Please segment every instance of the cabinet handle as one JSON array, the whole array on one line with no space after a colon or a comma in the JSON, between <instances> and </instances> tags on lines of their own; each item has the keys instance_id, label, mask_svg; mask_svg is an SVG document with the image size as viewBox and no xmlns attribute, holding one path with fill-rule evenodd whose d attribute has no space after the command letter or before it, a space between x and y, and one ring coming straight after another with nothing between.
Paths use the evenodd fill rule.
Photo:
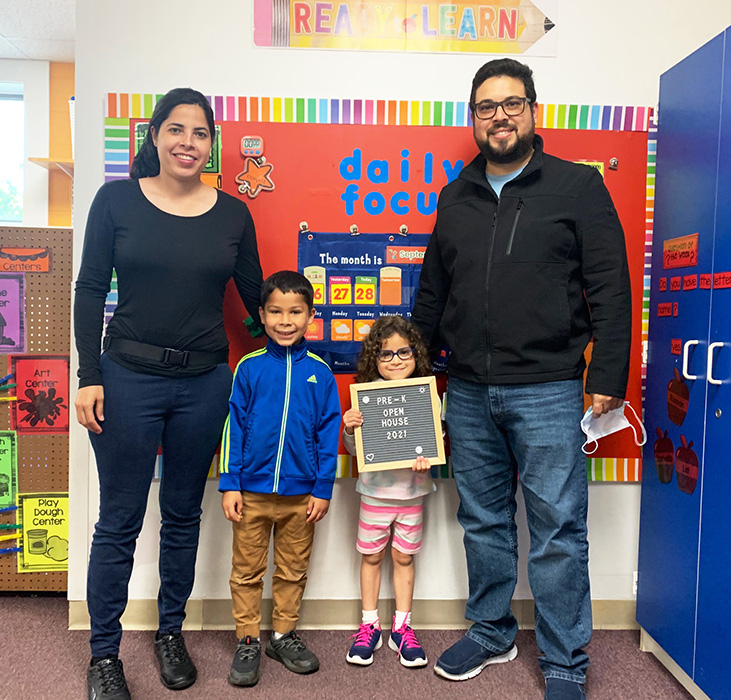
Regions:
<instances>
[{"instance_id":1,"label":"cabinet handle","mask_svg":"<svg viewBox=\"0 0 731 700\"><path fill-rule=\"evenodd\" d=\"M716 342L709 344L708 348L707 363L707 382L717 385L721 385L723 380L713 379L713 353L714 349L718 348L723 346L723 342Z\"/></svg>"},{"instance_id":2,"label":"cabinet handle","mask_svg":"<svg viewBox=\"0 0 731 700\"><path fill-rule=\"evenodd\" d=\"M699 340L688 340L684 345L683 349L682 372L683 377L687 379L692 380L698 379L698 375L690 375L688 372L689 350L690 346L694 346L699 344Z\"/></svg>"}]
</instances>

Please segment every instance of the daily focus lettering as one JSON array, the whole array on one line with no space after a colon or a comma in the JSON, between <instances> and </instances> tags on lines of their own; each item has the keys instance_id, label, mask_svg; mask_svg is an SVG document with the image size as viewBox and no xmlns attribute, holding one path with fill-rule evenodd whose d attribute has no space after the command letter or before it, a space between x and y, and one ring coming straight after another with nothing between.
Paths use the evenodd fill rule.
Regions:
<instances>
[{"instance_id":1,"label":"daily focus lettering","mask_svg":"<svg viewBox=\"0 0 731 700\"><path fill-rule=\"evenodd\" d=\"M340 198L344 202L346 215L351 216L356 215L356 202L365 213L376 216L382 213L388 206L393 213L400 215L407 215L414 205L419 213L426 216L435 212L437 204L437 194L435 190L417 192L414 197L406 191L400 191L387 195L377 189L361 193L360 185L355 183L363 180L364 166L361 149L355 148L351 155L344 157L339 163L339 173L344 180L349 182ZM390 183L392 172L397 171L400 182L407 183L411 178L410 152L406 149L402 149L400 163L393 165L386 159L374 159L365 164L365 179L374 186ZM455 179L464 166L464 161L458 160L454 163L444 159L441 164L441 170L448 183ZM425 185L432 185L434 181L435 167L433 154L428 152L424 154L423 169L423 180ZM436 184L440 188L444 182Z\"/></svg>"}]
</instances>

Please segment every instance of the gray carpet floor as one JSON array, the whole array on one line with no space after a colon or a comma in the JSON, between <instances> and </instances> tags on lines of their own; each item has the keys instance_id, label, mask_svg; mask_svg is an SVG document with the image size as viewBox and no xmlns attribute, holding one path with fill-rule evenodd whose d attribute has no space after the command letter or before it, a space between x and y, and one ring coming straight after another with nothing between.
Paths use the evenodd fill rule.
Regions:
<instances>
[{"instance_id":1,"label":"gray carpet floor","mask_svg":"<svg viewBox=\"0 0 731 700\"><path fill-rule=\"evenodd\" d=\"M476 679L458 683L443 680L433 673L433 663L441 652L463 635L459 630L419 631L419 637L430 659L426 669L405 669L385 644L377 653L373 666L363 668L350 666L345 660L348 632L338 631L303 631L302 637L321 659L321 671L308 676L293 675L273 659L263 656L261 681L250 689L229 687L226 677L236 643L233 631L186 632L186 644L200 671L197 684L183 691L171 692L161 685L152 649L154 632L125 632L121 652L133 700L213 700L246 699L379 700L411 700L433 698L444 700L543 700L543 681L536 662L537 650L532 631L519 631L517 660L485 669ZM86 698L85 675L89 657L86 631L67 631L67 603L63 598L1 596L0 603L0 700L82 700ZM587 686L588 700L686 700L691 697L653 656L640 651L638 631L596 631L588 650L592 659Z\"/></svg>"}]
</instances>

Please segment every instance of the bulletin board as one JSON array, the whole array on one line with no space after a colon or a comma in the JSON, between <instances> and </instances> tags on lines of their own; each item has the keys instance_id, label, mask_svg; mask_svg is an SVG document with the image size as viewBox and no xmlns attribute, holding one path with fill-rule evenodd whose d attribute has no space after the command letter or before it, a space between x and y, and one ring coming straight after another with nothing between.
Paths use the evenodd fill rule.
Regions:
<instances>
[{"instance_id":1,"label":"bulletin board","mask_svg":"<svg viewBox=\"0 0 731 700\"><path fill-rule=\"evenodd\" d=\"M467 102L211 96L210 100L220 132L221 145L216 168L204 174L206 181L245 201L253 214L264 275L279 269L297 269L299 232L304 221L309 231L348 238L355 231L364 241L370 233L398 237L400 231L428 235L433 228L438 193L476 154ZM643 343L646 339L647 318L643 303L645 288L645 256L652 216L652 183L654 179L654 142L648 138L652 109L598 105L539 105L536 129L544 138L546 152L571 160L587 162L601 170L626 232L633 300L633 340L628 399L637 410L642 404ZM108 93L105 123L105 179L127 178L135 144L135 132L151 115L158 95L130 93ZM603 440L598 452L586 461L590 481L637 481L641 475L641 452L628 435L618 434ZM243 354L261 346L263 341L251 338L241 321L247 314L235 293L228 293L224 304L225 322L231 345L230 360L233 366ZM353 374L336 374L342 406L349 406ZM357 476L355 460L341 449L337 476Z\"/></svg>"},{"instance_id":2,"label":"bulletin board","mask_svg":"<svg viewBox=\"0 0 731 700\"><path fill-rule=\"evenodd\" d=\"M25 335L22 353L20 340L13 337L14 347L0 345L0 378L11 372L10 357L39 358L68 358L70 349L71 280L72 274L72 229L49 229L0 227L0 272L17 274L20 269L24 279L24 313ZM23 423L11 426L11 410L19 410L8 403L0 403L0 436L16 428L17 474L16 493L59 500L58 493L67 498L69 479L69 439L65 418L63 427L49 425L42 414L43 420L34 421L40 414L33 412L34 429L48 427L56 432L26 432ZM0 555L0 590L19 591L67 591L67 571L52 569L64 568L61 537L52 535L51 549L56 559L44 557L38 565L44 571L31 569L23 573L18 572L19 565L16 553ZM52 423L68 404L68 376L54 381L53 409L48 414ZM36 398L42 390L48 399L50 382L45 374L46 369L39 369L40 376L32 390ZM18 524L18 511L0 513L0 524L13 525ZM22 398L26 389L5 391L0 396L17 395ZM0 548L12 547L17 541L1 541ZM15 416L20 422L27 412L21 411ZM17 255L17 249L26 249L25 255ZM0 529L0 533L7 534L15 530ZM61 549L52 550L54 544L61 545Z\"/></svg>"}]
</instances>

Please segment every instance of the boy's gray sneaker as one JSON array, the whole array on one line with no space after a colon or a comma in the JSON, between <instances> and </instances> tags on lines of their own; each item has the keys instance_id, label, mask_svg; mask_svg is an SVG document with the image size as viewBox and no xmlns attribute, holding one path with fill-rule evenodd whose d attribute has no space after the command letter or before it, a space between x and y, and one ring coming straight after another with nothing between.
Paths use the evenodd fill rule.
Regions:
<instances>
[{"instance_id":1,"label":"boy's gray sneaker","mask_svg":"<svg viewBox=\"0 0 731 700\"><path fill-rule=\"evenodd\" d=\"M122 663L117 657L102 659L89 665L87 672L87 680L88 700L130 700L130 695L124 674Z\"/></svg>"},{"instance_id":2,"label":"boy's gray sneaker","mask_svg":"<svg viewBox=\"0 0 731 700\"><path fill-rule=\"evenodd\" d=\"M318 670L320 665L319 661L313 652L309 650L294 630L276 640L272 636L266 646L266 655L283 663L286 668L294 673L305 674L312 673Z\"/></svg>"},{"instance_id":3,"label":"boy's gray sneaker","mask_svg":"<svg viewBox=\"0 0 731 700\"><path fill-rule=\"evenodd\" d=\"M260 676L259 670L260 666L261 652L259 639L247 636L239 640L230 669L228 676L228 681L231 685L248 687L256 685Z\"/></svg>"}]
</instances>

